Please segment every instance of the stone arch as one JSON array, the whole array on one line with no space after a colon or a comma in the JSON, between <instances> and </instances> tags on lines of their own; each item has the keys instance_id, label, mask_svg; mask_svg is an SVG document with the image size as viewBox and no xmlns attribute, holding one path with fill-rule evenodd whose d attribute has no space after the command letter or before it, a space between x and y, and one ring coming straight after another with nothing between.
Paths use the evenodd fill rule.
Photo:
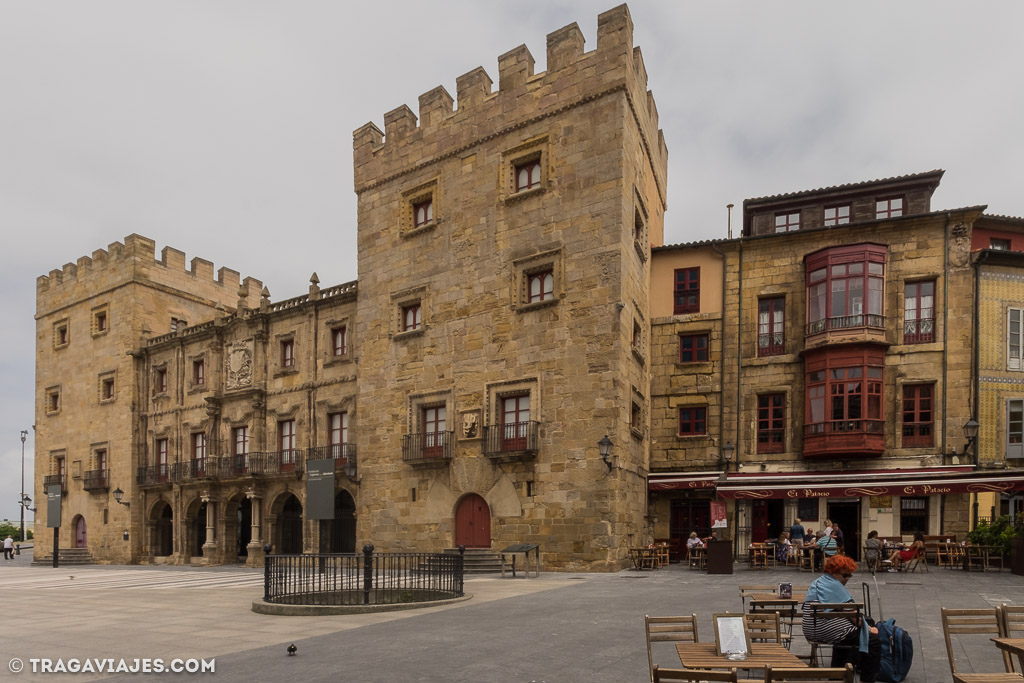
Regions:
<instances>
[{"instance_id":1,"label":"stone arch","mask_svg":"<svg viewBox=\"0 0 1024 683\"><path fill-rule=\"evenodd\" d=\"M286 490L276 497L270 507L272 524L271 535L273 548L272 552L278 554L299 554L303 552L303 515L304 505L296 492Z\"/></svg>"},{"instance_id":2,"label":"stone arch","mask_svg":"<svg viewBox=\"0 0 1024 683\"><path fill-rule=\"evenodd\" d=\"M491 544L491 520L490 507L484 498L479 494L470 492L462 495L456 503L454 512L455 526L455 546L464 545L468 547L478 547L489 548Z\"/></svg>"},{"instance_id":3,"label":"stone arch","mask_svg":"<svg viewBox=\"0 0 1024 683\"><path fill-rule=\"evenodd\" d=\"M225 546L224 551L225 561L245 563L248 557L248 546L252 538L252 500L242 492L235 492L224 502L224 538Z\"/></svg>"},{"instance_id":4,"label":"stone arch","mask_svg":"<svg viewBox=\"0 0 1024 683\"><path fill-rule=\"evenodd\" d=\"M182 536L184 540L182 550L185 562L189 562L193 558L203 558L203 546L206 542L207 526L207 504L197 495L185 506L186 512L184 523L180 528L183 532Z\"/></svg>"},{"instance_id":5,"label":"stone arch","mask_svg":"<svg viewBox=\"0 0 1024 683\"><path fill-rule=\"evenodd\" d=\"M146 528L149 541L150 554L154 557L168 557L173 555L174 545L174 521L173 508L170 502L161 497L153 503L147 516Z\"/></svg>"},{"instance_id":6,"label":"stone arch","mask_svg":"<svg viewBox=\"0 0 1024 683\"><path fill-rule=\"evenodd\" d=\"M342 488L335 492L334 505L334 519L327 524L327 552L334 553L356 553L356 506L354 497L348 490Z\"/></svg>"}]
</instances>

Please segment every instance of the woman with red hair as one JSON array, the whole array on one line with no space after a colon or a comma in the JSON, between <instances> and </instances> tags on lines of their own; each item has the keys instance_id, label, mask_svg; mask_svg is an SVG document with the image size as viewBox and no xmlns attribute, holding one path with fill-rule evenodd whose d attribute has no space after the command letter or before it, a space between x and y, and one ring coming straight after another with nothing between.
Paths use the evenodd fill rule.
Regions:
<instances>
[{"instance_id":1,"label":"woman with red hair","mask_svg":"<svg viewBox=\"0 0 1024 683\"><path fill-rule=\"evenodd\" d=\"M834 645L831 662L832 667L844 667L847 662L853 661L858 668L862 683L870 683L876 681L880 665L881 652L877 629L862 620L855 622L851 619L814 619L810 605L817 603L837 603L854 602L845 584L857 569L859 565L848 556L836 555L825 561L824 574L814 581L808 589L803 607L803 633L809 641L830 643Z\"/></svg>"}]
</instances>

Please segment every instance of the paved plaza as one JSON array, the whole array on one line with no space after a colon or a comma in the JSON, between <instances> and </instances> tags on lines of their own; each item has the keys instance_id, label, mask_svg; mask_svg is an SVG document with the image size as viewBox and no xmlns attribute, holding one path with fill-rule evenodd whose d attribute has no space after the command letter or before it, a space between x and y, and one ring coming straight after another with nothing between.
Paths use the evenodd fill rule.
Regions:
<instances>
[{"instance_id":1,"label":"paved plaza","mask_svg":"<svg viewBox=\"0 0 1024 683\"><path fill-rule=\"evenodd\" d=\"M13 681L98 680L104 675L33 675L29 669L8 677L8 662L13 658L124 658L216 658L215 681L305 681L612 682L641 683L648 679L643 614L698 614L701 640L712 640L711 613L741 610L737 585L753 583L807 583L814 576L791 569L751 572L738 564L733 575L709 575L676 565L657 571L624 571L613 574L541 574L541 578L470 577L465 586L474 599L443 607L365 615L310 617L278 617L253 614L250 603L262 595L262 571L241 568L141 567L30 567L28 554L0 564L4 620L0 620L0 679ZM914 637L916 653L909 683L951 682L939 616L939 607L967 608L1024 603L1024 579L1007 573L967 573L932 567L928 574L878 574L876 585L869 573L858 572L849 584L858 598L862 581L870 582L886 618L893 617ZM964 655L974 671L999 671L1002 663L994 647L979 635L966 644ZM664 666L679 666L670 645L661 644L657 661ZM298 655L287 657L285 648L294 641ZM805 652L808 646L798 638L793 651Z\"/></svg>"}]
</instances>

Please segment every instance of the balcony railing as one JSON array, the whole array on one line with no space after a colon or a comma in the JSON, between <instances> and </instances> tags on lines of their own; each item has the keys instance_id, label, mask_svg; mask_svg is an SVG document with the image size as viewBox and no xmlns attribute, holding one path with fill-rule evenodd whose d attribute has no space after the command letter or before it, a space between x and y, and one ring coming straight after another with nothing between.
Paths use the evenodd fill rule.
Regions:
<instances>
[{"instance_id":1,"label":"balcony railing","mask_svg":"<svg viewBox=\"0 0 1024 683\"><path fill-rule=\"evenodd\" d=\"M452 459L454 450L454 432L433 432L422 434L412 434L403 436L403 460L408 463L415 464L443 464L448 462Z\"/></svg>"},{"instance_id":2,"label":"balcony railing","mask_svg":"<svg viewBox=\"0 0 1024 683\"><path fill-rule=\"evenodd\" d=\"M299 475L304 471L306 454L305 449L290 449L281 451L259 452L253 452L248 455L248 466L249 474L260 475L272 475L293 473Z\"/></svg>"},{"instance_id":3,"label":"balcony railing","mask_svg":"<svg viewBox=\"0 0 1024 683\"><path fill-rule=\"evenodd\" d=\"M483 435L483 451L485 456L498 459L521 459L535 456L538 450L539 436L539 423L534 421L484 426Z\"/></svg>"},{"instance_id":4,"label":"balcony railing","mask_svg":"<svg viewBox=\"0 0 1024 683\"><path fill-rule=\"evenodd\" d=\"M904 332L903 343L905 344L934 342L934 319L928 318L929 319L904 320Z\"/></svg>"},{"instance_id":5,"label":"balcony railing","mask_svg":"<svg viewBox=\"0 0 1024 683\"><path fill-rule=\"evenodd\" d=\"M810 336L822 333L828 330L839 330L859 328L868 328L885 329L885 317L877 314L857 314L855 315L831 317L810 322L806 326L806 335Z\"/></svg>"},{"instance_id":6,"label":"balcony railing","mask_svg":"<svg viewBox=\"0 0 1024 683\"><path fill-rule=\"evenodd\" d=\"M777 333L758 334L758 344L757 355L760 357L785 354L784 334L778 331Z\"/></svg>"},{"instance_id":7,"label":"balcony railing","mask_svg":"<svg viewBox=\"0 0 1024 683\"><path fill-rule=\"evenodd\" d=\"M351 478L355 477L356 471L356 445L353 443L345 443L307 449L306 459L333 459L335 462L335 473L342 473Z\"/></svg>"},{"instance_id":8,"label":"balcony railing","mask_svg":"<svg viewBox=\"0 0 1024 683\"><path fill-rule=\"evenodd\" d=\"M902 444L903 448L930 447L934 446L933 426L933 422L917 423L912 423L904 422L902 429Z\"/></svg>"},{"instance_id":9,"label":"balcony railing","mask_svg":"<svg viewBox=\"0 0 1024 683\"><path fill-rule=\"evenodd\" d=\"M88 491L95 490L101 490L109 488L108 481L108 470L103 469L101 470L92 470L84 472L83 481L83 488Z\"/></svg>"},{"instance_id":10,"label":"balcony railing","mask_svg":"<svg viewBox=\"0 0 1024 683\"><path fill-rule=\"evenodd\" d=\"M170 478L169 466L167 463L154 465L137 467L137 471L136 482L142 486L163 484L169 482Z\"/></svg>"},{"instance_id":11,"label":"balcony railing","mask_svg":"<svg viewBox=\"0 0 1024 683\"><path fill-rule=\"evenodd\" d=\"M804 439L803 452L804 456L830 456L840 452L849 455L875 456L883 454L885 448L884 421L875 419L856 419L852 420L837 420L804 425Z\"/></svg>"},{"instance_id":12,"label":"balcony railing","mask_svg":"<svg viewBox=\"0 0 1024 683\"><path fill-rule=\"evenodd\" d=\"M44 476L44 487L60 484L62 492L67 490L66 481L66 475L60 474L54 474Z\"/></svg>"}]
</instances>

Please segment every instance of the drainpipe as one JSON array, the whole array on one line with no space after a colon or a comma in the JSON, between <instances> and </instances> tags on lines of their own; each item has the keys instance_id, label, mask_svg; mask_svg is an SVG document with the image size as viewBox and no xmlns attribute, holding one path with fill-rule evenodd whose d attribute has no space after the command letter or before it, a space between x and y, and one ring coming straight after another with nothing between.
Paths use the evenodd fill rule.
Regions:
<instances>
[{"instance_id":1,"label":"drainpipe","mask_svg":"<svg viewBox=\"0 0 1024 683\"><path fill-rule=\"evenodd\" d=\"M727 266L728 264L726 254L720 250L712 243L711 248L722 258L722 288L723 322L722 357L724 362L724 319L726 296L725 296L727 284ZM718 390L720 410L724 410L724 372L720 370L719 375L719 390ZM720 417L719 424L718 444L719 454L719 460L722 461L722 447L724 444L724 421ZM727 471L728 462L725 465Z\"/></svg>"},{"instance_id":2,"label":"drainpipe","mask_svg":"<svg viewBox=\"0 0 1024 683\"><path fill-rule=\"evenodd\" d=\"M942 413L944 421L944 428L942 433L941 450L942 455L946 453L946 443L948 428L947 400L948 390L947 376L948 370L948 358L947 354L948 344L948 331L949 321L948 298L949 263L949 225L951 217L947 211L943 231L944 242L943 279L943 310L944 314L942 360Z\"/></svg>"}]
</instances>

